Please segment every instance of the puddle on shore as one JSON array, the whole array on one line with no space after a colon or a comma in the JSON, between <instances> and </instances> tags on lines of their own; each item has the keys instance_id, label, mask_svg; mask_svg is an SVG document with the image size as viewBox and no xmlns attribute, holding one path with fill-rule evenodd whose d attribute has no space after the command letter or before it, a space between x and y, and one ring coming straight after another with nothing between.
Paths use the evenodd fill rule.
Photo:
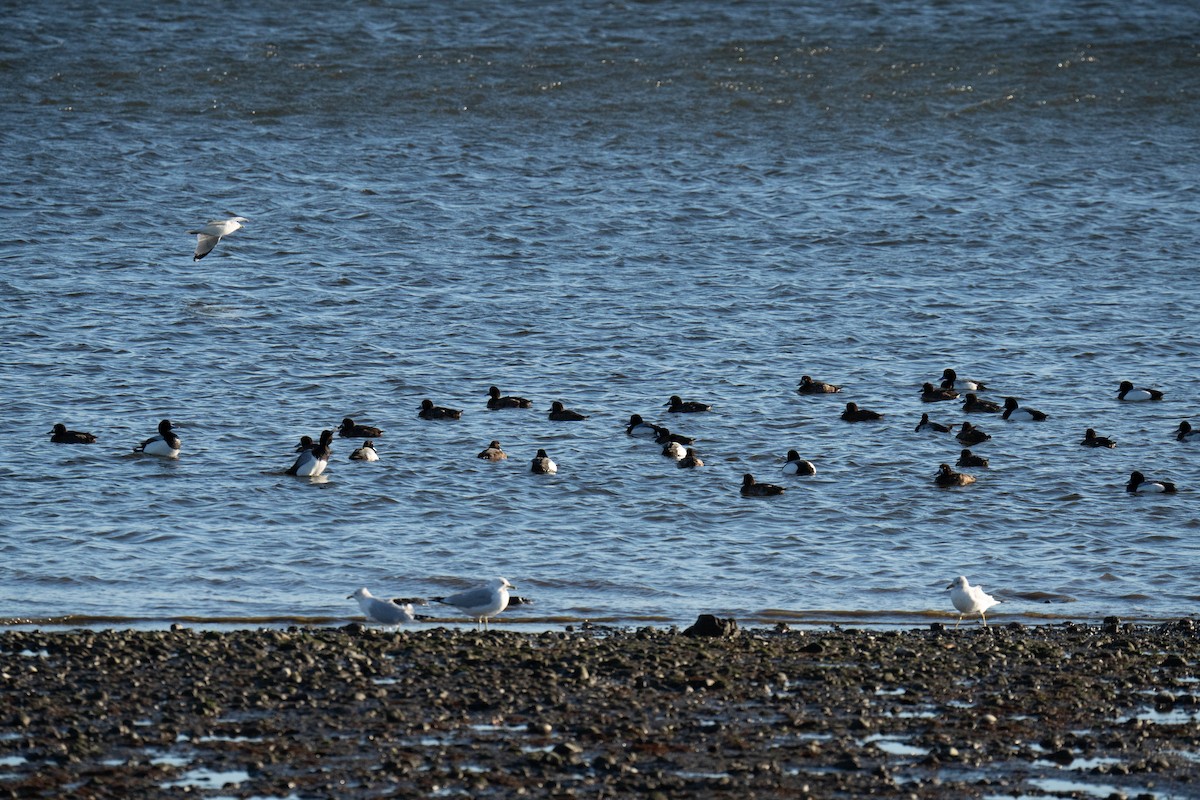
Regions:
<instances>
[{"instance_id":1,"label":"puddle on shore","mask_svg":"<svg viewBox=\"0 0 1200 800\"><path fill-rule=\"evenodd\" d=\"M1151 798L1157 796L1143 789L1131 787L1122 788L1111 784L1093 784L1080 781L1055 778L1037 778L1027 782L1045 794L1029 795L985 795L983 800L1043 800L1047 797L1074 797L1081 794L1091 797L1102 798L1131 796L1135 794Z\"/></svg>"},{"instance_id":2,"label":"puddle on shore","mask_svg":"<svg viewBox=\"0 0 1200 800\"><path fill-rule=\"evenodd\" d=\"M873 745L884 753L895 756L914 757L928 755L928 749L908 744L906 740L910 737L894 736L889 736L882 734L875 734L862 740L861 745Z\"/></svg>"},{"instance_id":3,"label":"puddle on shore","mask_svg":"<svg viewBox=\"0 0 1200 800\"><path fill-rule=\"evenodd\" d=\"M188 771L175 780L162 784L162 788L219 789L228 784L238 784L251 780L248 772L244 770L212 770L205 768L196 768Z\"/></svg>"},{"instance_id":4,"label":"puddle on shore","mask_svg":"<svg viewBox=\"0 0 1200 800\"><path fill-rule=\"evenodd\" d=\"M1153 709L1147 709L1136 714L1120 717L1115 720L1117 724L1123 724L1132 720L1139 720L1161 725L1182 725L1196 723L1200 723L1200 710L1186 710L1178 708L1160 711Z\"/></svg>"}]
</instances>

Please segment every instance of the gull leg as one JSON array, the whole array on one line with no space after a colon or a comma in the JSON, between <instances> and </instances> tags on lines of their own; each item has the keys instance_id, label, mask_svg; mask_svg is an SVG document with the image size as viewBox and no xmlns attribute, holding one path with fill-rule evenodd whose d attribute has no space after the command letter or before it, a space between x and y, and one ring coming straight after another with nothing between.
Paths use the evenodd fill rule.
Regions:
<instances>
[{"instance_id":1,"label":"gull leg","mask_svg":"<svg viewBox=\"0 0 1200 800\"><path fill-rule=\"evenodd\" d=\"M961 613L954 627L955 627L956 630L957 628L961 622L963 616Z\"/></svg>"},{"instance_id":2,"label":"gull leg","mask_svg":"<svg viewBox=\"0 0 1200 800\"><path fill-rule=\"evenodd\" d=\"M983 627L987 628L988 626L986 622L985 614L982 610L981 613L981 621L983 625Z\"/></svg>"}]
</instances>

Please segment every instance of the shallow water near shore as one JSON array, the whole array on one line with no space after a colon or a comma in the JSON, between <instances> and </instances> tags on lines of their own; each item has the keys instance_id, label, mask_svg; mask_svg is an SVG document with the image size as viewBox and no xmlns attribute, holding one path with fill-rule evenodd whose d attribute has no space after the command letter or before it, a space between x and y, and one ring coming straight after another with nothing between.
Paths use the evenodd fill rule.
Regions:
<instances>
[{"instance_id":1,"label":"shallow water near shore","mask_svg":"<svg viewBox=\"0 0 1200 800\"><path fill-rule=\"evenodd\" d=\"M1200 59L1193 39L1200 13L1192 3L1045 3L932 5L701 3L360 6L311 27L290 3L229 9L218 26L170 2L132 15L89 5L14 10L0 67L5 126L0 154L0 324L4 458L0 470L0 623L127 627L337 624L358 616L350 591L421 599L504 574L532 601L496 621L540 630L587 620L624 625L681 625L706 612L762 624L910 626L954 619L944 586L961 573L1002 599L989 620L1168 619L1194 614L1200 595L1200 444L1174 441L1180 420L1200 421L1200 313L1195 306ZM947 424L967 420L958 403L921 403L918 390L950 367L1051 416L1044 424L971 419L994 437L975 450L992 461L970 488L937 490L932 477L961 450L954 438L913 432L922 411ZM348 417L382 428L379 463L349 462L354 440L337 440L328 472L314 481L285 476L295 442ZM687 471L623 429L633 412L693 437L705 467ZM250 220L197 263L189 230L230 210ZM176 462L131 454L165 416L177 424L184 451ZM1132 469L1179 484L1177 495L1130 496L1123 487ZM49 446L45 432L57 421L100 437L93 446ZM780 498L742 499L737 490L744 472L788 488ZM530 410L486 411L490 384L534 400ZM1119 404L1120 380L1164 390L1161 403ZM457 423L416 419L423 398L465 410ZM714 404L712 413L669 415L663 405L673 393ZM789 448L817 464L812 479L779 474ZM801 374L843 385L836 396L798 396ZM842 423L846 401L886 414L879 423ZM577 424L546 420L554 399L590 416ZM528 474L538 447L560 464L554 477ZM1080 448L1086 427L1118 441L1115 451ZM498 464L474 458L494 438L512 455ZM429 608L441 625L470 622Z\"/></svg>"}]
</instances>

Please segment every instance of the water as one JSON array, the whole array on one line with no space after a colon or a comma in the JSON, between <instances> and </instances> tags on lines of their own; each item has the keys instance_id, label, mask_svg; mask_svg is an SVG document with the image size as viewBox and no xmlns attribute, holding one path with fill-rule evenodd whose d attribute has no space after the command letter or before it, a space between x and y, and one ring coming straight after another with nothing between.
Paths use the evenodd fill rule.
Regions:
<instances>
[{"instance_id":1,"label":"water","mask_svg":"<svg viewBox=\"0 0 1200 800\"><path fill-rule=\"evenodd\" d=\"M510 615L534 625L589 618L624 624L688 622L704 611L743 620L915 624L952 617L944 586L959 573L1005 599L992 619L1164 619L1193 613L1200 594L1199 446L1175 443L1171 430L1200 410L1195 254L1200 251L1195 132L1200 127L1199 10L1185 2L685 3L360 4L332 15L317 5L273 2L218 9L169 2L135 10L80 4L10 9L0 53L0 219L1 432L8 452L0 472L0 619L38 624L262 624L355 619L354 588L407 597L444 594L500 574L537 602ZM949 366L1052 416L1040 425L974 420L995 438L976 449L993 464L971 488L942 492L931 485L939 462L956 460L956 442L912 432L922 410L947 423L963 419L958 404L922 405L918 388ZM349 463L353 441L339 440L325 481L284 476L294 442L348 417L384 428L378 464ZM683 471L622 428L633 412L696 437L704 469ZM129 454L164 416L176 421L185 449L177 463ZM191 229L230 210L251 220L196 264ZM1129 497L1122 489L1132 468L1180 484L1177 496ZM93 447L48 446L45 434L58 420L101 437ZM1166 390L1163 403L1122 406L1114 397L1121 379ZM748 501L737 494L743 472L789 487L781 498ZM488 385L535 400L533 411L485 411ZM421 422L415 413L422 398L466 409L459 423ZM661 406L672 393L713 403L714 413L673 417ZM802 373L845 385L836 397L799 397L794 391ZM778 471L788 448L817 463L815 479L784 478ZM837 418L846 400L887 413L883 423L848 425ZM591 416L583 423L549 423L544 413L555 398ZM528 475L528 461L543 446L561 466L557 477ZM1079 448L1085 427L1119 441L1113 452ZM493 438L513 455L498 465L473 458Z\"/></svg>"}]
</instances>

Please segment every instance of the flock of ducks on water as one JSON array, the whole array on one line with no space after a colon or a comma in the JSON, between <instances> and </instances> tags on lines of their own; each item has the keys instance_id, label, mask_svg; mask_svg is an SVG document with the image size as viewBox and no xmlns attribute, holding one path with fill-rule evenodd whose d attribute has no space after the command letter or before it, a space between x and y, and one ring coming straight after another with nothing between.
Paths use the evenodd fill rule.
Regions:
<instances>
[{"instance_id":1,"label":"flock of ducks on water","mask_svg":"<svg viewBox=\"0 0 1200 800\"><path fill-rule=\"evenodd\" d=\"M1049 415L1035 409L1020 406L1014 397L1006 397L1002 405L978 396L988 388L980 382L958 378L953 368L946 368L939 384L925 383L921 390L921 401L933 403L962 399L964 414L995 414L1009 422L1045 422ZM483 585L447 597L430 599L459 608L486 630L488 619L508 608L512 583L497 577ZM626 435L651 438L683 469L704 465L691 446L694 440L632 414L626 427ZM986 468L989 462L968 449L992 438L970 422L946 425L932 421L925 412L914 430L950 433L957 427L956 438L964 447L955 466ZM390 626L415 621L412 604L376 597L364 587L350 595L369 619ZM328 463L334 431L324 430L316 441L305 435L295 449L299 455L286 473L299 476L320 476ZM961 624L964 615L978 613L983 627L987 627L985 612L999 602L961 575L947 587ZM383 436L383 430L345 418L336 435L365 441L349 455L351 460L378 461L373 439ZM168 418L158 424L158 433L132 448L134 452L168 458L178 458L182 445ZM1125 489L1131 493L1175 493L1174 483L1147 479L1140 471L1133 471ZM1163 399L1163 392L1122 381L1116 399L1122 402L1153 402ZM488 389L487 409L530 409L533 402L523 397L503 395L495 385ZM98 438L90 433L70 430L60 422L50 432L51 442L62 444L93 444ZM956 471L943 462L933 480L938 487L968 486L976 481L973 475ZM417 417L427 420L459 420L463 410L439 406L426 398L420 405ZM762 497L783 494L785 487L756 481L751 473L744 474L741 490L743 496ZM817 469L794 450L788 450L783 470L784 475L814 475ZM868 422L883 419L883 415L848 401L840 418L849 423ZM668 413L704 413L712 410L709 404L672 396L665 406ZM803 376L796 391L802 395L840 393L843 388ZM539 449L530 464L531 473L554 474L558 468L545 449ZM548 416L553 421L582 421L588 417L565 407L561 401L553 401ZM1081 446L1115 448L1117 443L1087 428ZM496 439L476 456L487 461L500 461L509 458ZM203 248L198 247L196 260L207 254L221 237L214 232L199 234ZM1185 419L1174 432L1179 442L1193 441L1200 435ZM210 242L204 236L217 236Z\"/></svg>"},{"instance_id":2,"label":"flock of ducks on water","mask_svg":"<svg viewBox=\"0 0 1200 800\"><path fill-rule=\"evenodd\" d=\"M921 400L930 403L951 401L961 399L963 413L980 415L995 414L1009 422L1045 422L1049 415L1020 405L1014 397L1005 397L1002 405L979 396L987 387L979 381L960 379L953 368L945 368L939 384L925 383L921 390ZM681 469L704 466L692 446L694 440L632 413L625 431L628 436L653 438ZM963 446L955 466L967 468L988 468L988 460L969 449L992 438L969 421L947 425L932 421L924 412L914 430L950 433L957 427L956 438ZM308 478L322 475L330 458L334 431L324 430L316 441L304 435L296 447L297 458L285 473ZM351 452L350 460L379 461L373 440L383 435L383 430L345 418L336 432L339 437L364 439L362 445ZM134 447L134 452L168 458L178 458L182 443L167 418L158 423L158 433ZM1141 471L1133 471L1125 489L1131 493L1173 493L1177 490L1173 482L1147 479ZM1116 399L1122 402L1154 402L1164 398L1161 390L1136 387L1129 381L1122 381ZM941 463L933 480L938 487L960 487L976 483L973 474L955 471L948 463ZM532 408L528 398L502 394L498 386L488 388L488 410ZM740 490L743 496L762 497L782 494L786 487L757 481L751 473L745 473ZM92 444L98 440L94 434L70 430L59 422L49 434L54 444ZM463 410L435 405L429 398L421 402L417 417L427 420L459 420ZM814 476L816 467L794 450L788 450L782 472L786 475ZM711 411L712 405L672 395L665 406L668 413L701 413ZM881 420L884 415L848 401L839 418L850 423ZM803 376L796 391L802 395L834 394L842 391L842 387ZM545 449L539 449L530 463L530 471L537 474L556 474L559 468ZM547 417L553 421L583 421L588 416L566 408L561 401L553 401ZM477 455L481 460L498 461L509 458L498 440L493 440ZM1081 446L1114 448L1117 443L1087 428ZM1179 442L1193 441L1199 433L1184 419L1174 431Z\"/></svg>"}]
</instances>

